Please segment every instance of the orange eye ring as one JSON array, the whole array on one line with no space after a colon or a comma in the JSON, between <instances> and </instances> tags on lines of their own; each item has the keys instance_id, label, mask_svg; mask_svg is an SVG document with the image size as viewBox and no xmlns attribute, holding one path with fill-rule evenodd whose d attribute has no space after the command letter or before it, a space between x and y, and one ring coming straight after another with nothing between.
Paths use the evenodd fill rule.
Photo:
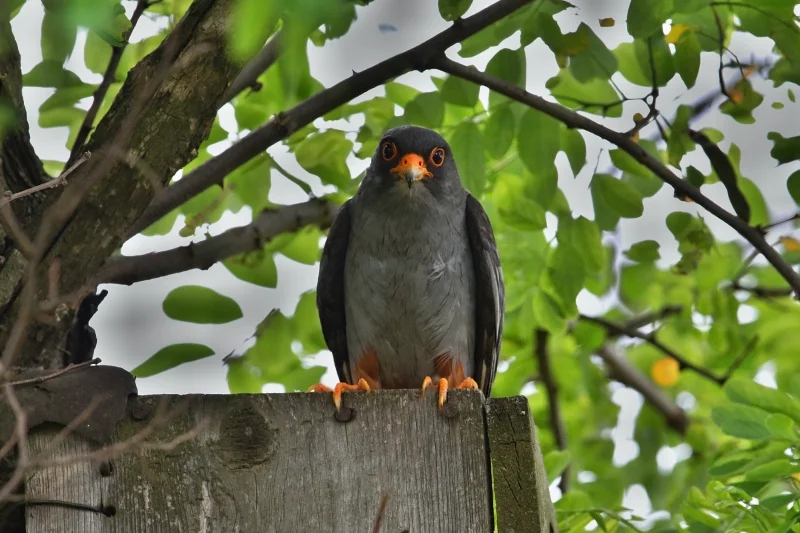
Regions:
<instances>
[{"instance_id":1,"label":"orange eye ring","mask_svg":"<svg viewBox=\"0 0 800 533\"><path fill-rule=\"evenodd\" d=\"M395 144L390 141L385 141L381 146L380 151L381 155L384 160L389 161L395 158L397 154L397 148Z\"/></svg>"},{"instance_id":2,"label":"orange eye ring","mask_svg":"<svg viewBox=\"0 0 800 533\"><path fill-rule=\"evenodd\" d=\"M429 158L430 162L436 167L441 167L445 160L445 152L443 148L438 147L431 151Z\"/></svg>"}]
</instances>

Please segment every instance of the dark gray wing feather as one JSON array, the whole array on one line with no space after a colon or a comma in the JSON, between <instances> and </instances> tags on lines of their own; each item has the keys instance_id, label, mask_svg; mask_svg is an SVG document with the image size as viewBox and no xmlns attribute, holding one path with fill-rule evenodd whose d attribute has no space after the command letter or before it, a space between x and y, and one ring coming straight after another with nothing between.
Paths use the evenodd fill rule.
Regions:
<instances>
[{"instance_id":1,"label":"dark gray wing feather","mask_svg":"<svg viewBox=\"0 0 800 533\"><path fill-rule=\"evenodd\" d=\"M322 253L317 288L317 306L324 338L329 349L332 353L339 380L350 383L352 374L349 367L346 328L344 282L345 266L351 226L350 201L346 201L341 207L329 231Z\"/></svg>"},{"instance_id":2,"label":"dark gray wing feather","mask_svg":"<svg viewBox=\"0 0 800 533\"><path fill-rule=\"evenodd\" d=\"M474 372L474 378L485 395L489 396L496 372L502 336L505 299L504 282L496 243L490 222L480 203L472 196L468 194L466 202L466 221L475 272L476 290L476 298Z\"/></svg>"}]
</instances>

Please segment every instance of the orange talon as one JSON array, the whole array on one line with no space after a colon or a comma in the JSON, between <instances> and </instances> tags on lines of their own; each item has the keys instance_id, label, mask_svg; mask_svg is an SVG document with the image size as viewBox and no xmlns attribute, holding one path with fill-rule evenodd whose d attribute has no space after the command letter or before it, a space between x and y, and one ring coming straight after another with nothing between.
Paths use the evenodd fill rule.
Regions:
<instances>
[{"instance_id":1,"label":"orange talon","mask_svg":"<svg viewBox=\"0 0 800 533\"><path fill-rule=\"evenodd\" d=\"M455 388L460 389L470 389L468 388L479 390L480 388L476 382L471 377L467 377Z\"/></svg>"},{"instance_id":2,"label":"orange talon","mask_svg":"<svg viewBox=\"0 0 800 533\"><path fill-rule=\"evenodd\" d=\"M426 389L432 384L432 380L430 376L426 376L423 381L421 388L420 400L424 398Z\"/></svg>"},{"instance_id":3,"label":"orange talon","mask_svg":"<svg viewBox=\"0 0 800 533\"><path fill-rule=\"evenodd\" d=\"M446 401L448 385L448 380L444 378L440 378L438 385L438 407L441 409Z\"/></svg>"},{"instance_id":4,"label":"orange talon","mask_svg":"<svg viewBox=\"0 0 800 533\"><path fill-rule=\"evenodd\" d=\"M312 386L308 388L306 392L321 392L332 393L333 391L332 389L321 383Z\"/></svg>"},{"instance_id":5,"label":"orange talon","mask_svg":"<svg viewBox=\"0 0 800 533\"><path fill-rule=\"evenodd\" d=\"M344 391L364 391L369 392L370 388L365 379L361 378L356 385L352 385L342 382L337 383L333 391L333 400L337 411L339 411L341 406L341 396Z\"/></svg>"}]
</instances>

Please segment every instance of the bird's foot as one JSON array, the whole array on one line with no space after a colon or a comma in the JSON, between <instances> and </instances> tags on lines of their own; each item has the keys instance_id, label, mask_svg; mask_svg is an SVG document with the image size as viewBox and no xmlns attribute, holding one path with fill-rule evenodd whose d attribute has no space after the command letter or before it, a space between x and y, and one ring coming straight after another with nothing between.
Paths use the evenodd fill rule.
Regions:
<instances>
[{"instance_id":1,"label":"bird's foot","mask_svg":"<svg viewBox=\"0 0 800 533\"><path fill-rule=\"evenodd\" d=\"M341 406L341 396L344 391L361 391L370 392L370 387L365 379L361 378L356 385L352 385L342 382L337 383L333 389L320 383L312 386L306 392L321 392L332 393L333 401L337 411L339 411Z\"/></svg>"},{"instance_id":2,"label":"bird's foot","mask_svg":"<svg viewBox=\"0 0 800 533\"><path fill-rule=\"evenodd\" d=\"M440 378L438 381L438 397L437 404L440 409L443 408L447 396L447 392L449 384L447 378ZM465 379L454 388L459 389L465 389L469 388L474 389L479 389L478 384L471 378L469 377ZM422 386L421 397L424 397L425 391L433 382L431 376L426 376L423 381Z\"/></svg>"}]
</instances>

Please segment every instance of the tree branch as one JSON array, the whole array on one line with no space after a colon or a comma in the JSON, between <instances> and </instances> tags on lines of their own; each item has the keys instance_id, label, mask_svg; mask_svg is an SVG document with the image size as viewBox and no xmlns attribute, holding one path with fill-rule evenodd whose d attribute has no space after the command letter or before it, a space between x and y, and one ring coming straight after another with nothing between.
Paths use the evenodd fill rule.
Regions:
<instances>
[{"instance_id":1,"label":"tree branch","mask_svg":"<svg viewBox=\"0 0 800 533\"><path fill-rule=\"evenodd\" d=\"M566 430L558 401L558 386L550 365L550 360L547 345L549 335L547 331L536 328L535 333L534 354L538 363L540 378L544 384L547 393L550 422L556 444L559 450L567 450ZM561 475L559 486L562 493L566 493L569 487L569 470L567 466Z\"/></svg>"},{"instance_id":2,"label":"tree branch","mask_svg":"<svg viewBox=\"0 0 800 533\"><path fill-rule=\"evenodd\" d=\"M74 141L70 156L67 162L68 167L72 165L74 160L78 157L94 125L94 122L110 86L115 80L116 72L130 36L143 13L153 3L149 0L138 0L130 21L131 25L123 36L124 45L112 48L112 52L101 82L94 92L92 104L86 114Z\"/></svg>"},{"instance_id":3,"label":"tree branch","mask_svg":"<svg viewBox=\"0 0 800 533\"><path fill-rule=\"evenodd\" d=\"M134 256L122 256L112 257L97 275L91 284L110 283L130 285L137 282L165 276L193 269L207 269L221 260L243 253L260 249L268 242L280 234L295 231L307 225L315 224L324 228L330 225L339 207L324 200L316 199L303 203L265 210L249 225L232 229L198 243L165 251Z\"/></svg>"},{"instance_id":4,"label":"tree branch","mask_svg":"<svg viewBox=\"0 0 800 533\"><path fill-rule=\"evenodd\" d=\"M779 252L769 245L760 231L724 209L706 196L698 189L672 172L667 167L638 144L626 136L562 106L548 101L504 80L452 61L442 54L432 59L427 66L486 87L544 113L564 123L569 127L582 129L616 145L654 173L659 178L674 188L681 196L690 198L696 203L727 224L758 249L788 283L796 295L800 295L800 276L782 257Z\"/></svg>"},{"instance_id":5,"label":"tree branch","mask_svg":"<svg viewBox=\"0 0 800 533\"><path fill-rule=\"evenodd\" d=\"M668 356L676 360L679 364L681 369L689 369L706 378L720 385L724 384L724 378L716 375L710 371L689 361L679 354L656 339L655 335L652 333L645 334L635 329L616 324L603 318L590 316L581 314L579 319L599 325L609 331L632 338L637 338L647 342Z\"/></svg>"},{"instance_id":6,"label":"tree branch","mask_svg":"<svg viewBox=\"0 0 800 533\"><path fill-rule=\"evenodd\" d=\"M650 405L663 414L669 426L676 430L679 434L684 435L690 423L686 413L678 406L652 382L625 359L614 352L610 346L604 345L595 352L603 360L606 365L610 378L619 382L639 392Z\"/></svg>"},{"instance_id":7,"label":"tree branch","mask_svg":"<svg viewBox=\"0 0 800 533\"><path fill-rule=\"evenodd\" d=\"M224 94L222 98L223 104L229 102L241 92L249 87L255 90L260 89L257 79L273 65L278 59L282 51L282 41L279 29L269 40L257 55L248 63L244 67Z\"/></svg>"},{"instance_id":8,"label":"tree branch","mask_svg":"<svg viewBox=\"0 0 800 533\"><path fill-rule=\"evenodd\" d=\"M156 198L128 233L128 237L135 235L181 204L212 186L221 183L226 175L274 144L325 114L369 90L379 86L396 77L412 70L422 71L431 67L430 60L437 54L528 4L534 0L500 0L472 16L458 21L451 27L414 48L379 63L309 98L288 111L280 113L263 126L253 131L227 150L210 159L169 187Z\"/></svg>"}]
</instances>

